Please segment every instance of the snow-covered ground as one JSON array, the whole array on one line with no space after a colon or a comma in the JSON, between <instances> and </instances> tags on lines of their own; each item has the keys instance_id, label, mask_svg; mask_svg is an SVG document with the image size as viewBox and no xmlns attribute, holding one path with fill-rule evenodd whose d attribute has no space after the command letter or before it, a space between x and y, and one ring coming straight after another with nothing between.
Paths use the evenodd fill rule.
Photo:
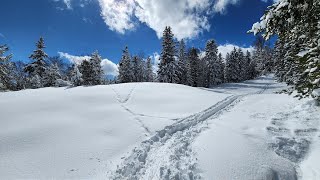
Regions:
<instances>
[{"instance_id":1,"label":"snow-covered ground","mask_svg":"<svg viewBox=\"0 0 320 180\"><path fill-rule=\"evenodd\" d=\"M180 118L196 113L227 97L229 95L221 95L181 85L148 83L132 83L117 85L89 87L80 87L68 89L62 88L49 88L0 93L0 179L33 179L37 178L44 179L55 179L80 178L84 179L105 177L109 164L116 164L126 152L130 152L132 148L148 138L152 134L175 122Z\"/></svg>"},{"instance_id":2,"label":"snow-covered ground","mask_svg":"<svg viewBox=\"0 0 320 180\"><path fill-rule=\"evenodd\" d=\"M275 83L272 76L265 76L254 80L223 85L210 89L189 87L180 85L151 83L134 83L104 86L70 88L50 88L0 93L0 179L113 179L262 179L320 179L320 138L319 134L320 112L310 99L299 100L283 94L273 93L285 88L284 84Z\"/></svg>"}]
</instances>

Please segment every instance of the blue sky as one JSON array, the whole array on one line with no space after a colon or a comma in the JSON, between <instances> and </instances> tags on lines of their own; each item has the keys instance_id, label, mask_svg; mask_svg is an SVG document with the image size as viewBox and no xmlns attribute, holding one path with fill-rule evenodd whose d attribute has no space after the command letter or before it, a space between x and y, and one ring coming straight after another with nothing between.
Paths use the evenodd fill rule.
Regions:
<instances>
[{"instance_id":1,"label":"blue sky","mask_svg":"<svg viewBox=\"0 0 320 180\"><path fill-rule=\"evenodd\" d=\"M250 48L254 39L254 35L245 33L260 18L267 6L271 5L272 1L262 0L147 0L2 0L0 8L0 44L8 44L14 54L14 59L26 61L34 48L35 43L40 36L44 36L47 47L46 52L51 56L59 55L70 59L91 54L95 50L99 51L103 58L108 59L114 63L118 63L123 47L128 44L131 54L143 53L147 56L161 52L161 34L166 24L172 26L173 32L179 40L183 38L187 40L187 45L203 48L207 40L213 38L220 46L220 51L228 51L232 45Z\"/></svg>"}]
</instances>

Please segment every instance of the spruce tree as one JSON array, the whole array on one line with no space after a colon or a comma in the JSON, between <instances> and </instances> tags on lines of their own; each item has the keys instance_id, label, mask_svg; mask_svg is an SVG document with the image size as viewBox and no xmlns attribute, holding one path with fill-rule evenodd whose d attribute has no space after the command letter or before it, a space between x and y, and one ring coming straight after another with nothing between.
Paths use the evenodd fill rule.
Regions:
<instances>
[{"instance_id":1,"label":"spruce tree","mask_svg":"<svg viewBox=\"0 0 320 180\"><path fill-rule=\"evenodd\" d=\"M8 55L4 55L9 49L7 45L0 45L0 89L10 89L11 83L10 84L11 79L10 74L9 61L12 57L12 54Z\"/></svg>"},{"instance_id":2,"label":"spruce tree","mask_svg":"<svg viewBox=\"0 0 320 180\"><path fill-rule=\"evenodd\" d=\"M90 60L84 60L79 67L80 72L82 75L83 85L84 85L88 86L93 85L94 79L92 75L94 74L93 69L90 62L88 61Z\"/></svg>"},{"instance_id":3,"label":"spruce tree","mask_svg":"<svg viewBox=\"0 0 320 180\"><path fill-rule=\"evenodd\" d=\"M205 52L205 58L206 63L205 63L207 71L206 74L205 87L210 87L210 86L219 84L222 81L219 73L221 72L221 68L218 59L218 51L217 46L214 40L209 40L206 45Z\"/></svg>"},{"instance_id":4,"label":"spruce tree","mask_svg":"<svg viewBox=\"0 0 320 180\"><path fill-rule=\"evenodd\" d=\"M186 85L187 83L187 61L186 46L184 40L182 39L179 44L178 61L178 73L177 73L179 81L179 82L177 83Z\"/></svg>"},{"instance_id":5,"label":"spruce tree","mask_svg":"<svg viewBox=\"0 0 320 180\"><path fill-rule=\"evenodd\" d=\"M151 58L149 57L147 58L146 67L146 72L145 70L146 74L146 82L153 82L154 80L154 76L153 69L151 61Z\"/></svg>"},{"instance_id":6,"label":"spruce tree","mask_svg":"<svg viewBox=\"0 0 320 180\"><path fill-rule=\"evenodd\" d=\"M74 86L78 86L82 85L83 82L82 75L80 72L78 67L77 64L73 64L72 67L71 71L70 72L70 78L71 82L73 85Z\"/></svg>"},{"instance_id":7,"label":"spruce tree","mask_svg":"<svg viewBox=\"0 0 320 180\"><path fill-rule=\"evenodd\" d=\"M278 39L275 44L274 60L275 68L275 75L278 81L283 82L285 81L285 75L287 71L285 67L285 55L284 42L279 39Z\"/></svg>"},{"instance_id":8,"label":"spruce tree","mask_svg":"<svg viewBox=\"0 0 320 180\"><path fill-rule=\"evenodd\" d=\"M197 66L198 71L197 76L197 87L209 87L208 76L209 69L208 64L208 62L207 62L205 57L199 57L198 55L198 62L197 64L198 68Z\"/></svg>"},{"instance_id":9,"label":"spruce tree","mask_svg":"<svg viewBox=\"0 0 320 180\"><path fill-rule=\"evenodd\" d=\"M197 49L193 47L193 48L190 49L188 55L188 74L187 72L188 78L188 85L195 87L199 86L198 85L198 77L199 69L198 67L199 63L199 59Z\"/></svg>"},{"instance_id":10,"label":"spruce tree","mask_svg":"<svg viewBox=\"0 0 320 180\"><path fill-rule=\"evenodd\" d=\"M131 60L129 52L127 45L123 51L122 57L119 64L119 74L118 79L120 83L125 83L132 82L133 80L133 74L132 69Z\"/></svg>"},{"instance_id":11,"label":"spruce tree","mask_svg":"<svg viewBox=\"0 0 320 180\"><path fill-rule=\"evenodd\" d=\"M160 60L158 72L158 78L159 82L173 83L177 83L179 82L178 75L178 70L177 63L175 59L175 49L174 36L172 32L170 27L166 27L163 33L162 50L160 58Z\"/></svg>"},{"instance_id":12,"label":"spruce tree","mask_svg":"<svg viewBox=\"0 0 320 180\"><path fill-rule=\"evenodd\" d=\"M251 55L252 54L248 51L247 51L245 56L242 62L242 71L241 71L242 73L241 78L242 76L243 80L247 80L251 79L249 72L250 72Z\"/></svg>"},{"instance_id":13,"label":"spruce tree","mask_svg":"<svg viewBox=\"0 0 320 180\"><path fill-rule=\"evenodd\" d=\"M43 82L44 87L51 87L55 86L56 82L56 80L61 79L61 76L59 68L57 64L52 64L48 69L47 67L46 73L44 77Z\"/></svg>"},{"instance_id":14,"label":"spruce tree","mask_svg":"<svg viewBox=\"0 0 320 180\"><path fill-rule=\"evenodd\" d=\"M99 51L95 51L91 56L90 61L90 65L92 69L92 82L89 84L94 85L98 85L102 84L103 78L104 73L102 69L101 64L102 59L98 52Z\"/></svg>"},{"instance_id":15,"label":"spruce tree","mask_svg":"<svg viewBox=\"0 0 320 180\"><path fill-rule=\"evenodd\" d=\"M47 71L45 60L48 56L44 51L45 46L43 37L40 37L39 41L36 43L36 47L37 49L33 51L29 58L35 61L25 66L24 71L28 73L31 79L32 87L34 88L38 88L43 87L43 83L42 81L44 80L46 73L46 69Z\"/></svg>"},{"instance_id":16,"label":"spruce tree","mask_svg":"<svg viewBox=\"0 0 320 180\"><path fill-rule=\"evenodd\" d=\"M234 48L231 52L227 54L226 58L225 75L225 81L230 83L235 82L239 82L239 72L240 72L239 68L238 57L238 53L236 48Z\"/></svg>"},{"instance_id":17,"label":"spruce tree","mask_svg":"<svg viewBox=\"0 0 320 180\"><path fill-rule=\"evenodd\" d=\"M298 93L298 97L307 97L313 94L320 89L320 63L319 59L320 53L320 25L319 27L320 19L320 1L316 0L303 0L299 1L293 0L282 0L270 6L261 19L261 22L255 23L251 31L256 34L261 32L266 39L270 38L273 35L277 35L284 45L285 52L284 59L284 65L287 72L283 78L288 84L292 84Z\"/></svg>"},{"instance_id":18,"label":"spruce tree","mask_svg":"<svg viewBox=\"0 0 320 180\"><path fill-rule=\"evenodd\" d=\"M135 82L142 82L144 81L143 76L143 69L144 63L140 57L136 56L135 55L132 59L132 69L133 77L132 81Z\"/></svg>"},{"instance_id":19,"label":"spruce tree","mask_svg":"<svg viewBox=\"0 0 320 180\"><path fill-rule=\"evenodd\" d=\"M217 58L218 64L217 62L218 66L218 69L217 74L218 72L216 79L217 77L216 82L219 84L224 83L224 72L225 64L223 60L222 55L220 52L218 55L218 60Z\"/></svg>"},{"instance_id":20,"label":"spruce tree","mask_svg":"<svg viewBox=\"0 0 320 180\"><path fill-rule=\"evenodd\" d=\"M45 46L43 37L40 37L39 41L36 44L37 49L33 51L33 55L32 53L29 58L35 61L30 64L29 64L25 67L25 71L29 73L31 75L36 75L40 77L40 81L41 81L45 74L46 69L46 65L45 60L48 56L44 51Z\"/></svg>"}]
</instances>

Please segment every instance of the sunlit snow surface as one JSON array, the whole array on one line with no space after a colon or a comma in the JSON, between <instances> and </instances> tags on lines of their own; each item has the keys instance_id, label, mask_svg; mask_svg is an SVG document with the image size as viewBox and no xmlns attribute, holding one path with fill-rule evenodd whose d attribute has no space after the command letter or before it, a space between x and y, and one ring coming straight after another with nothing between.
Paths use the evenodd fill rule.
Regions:
<instances>
[{"instance_id":1,"label":"sunlit snow surface","mask_svg":"<svg viewBox=\"0 0 320 180\"><path fill-rule=\"evenodd\" d=\"M319 179L320 175L319 110L310 99L299 100L287 95L273 93L287 87L274 81L272 76L265 76L254 80L238 83L227 84L209 89L203 88L194 88L182 85L151 83L135 83L89 87L80 87L68 89L60 88L49 88L0 93L0 179L150 179L273 179Z\"/></svg>"}]
</instances>

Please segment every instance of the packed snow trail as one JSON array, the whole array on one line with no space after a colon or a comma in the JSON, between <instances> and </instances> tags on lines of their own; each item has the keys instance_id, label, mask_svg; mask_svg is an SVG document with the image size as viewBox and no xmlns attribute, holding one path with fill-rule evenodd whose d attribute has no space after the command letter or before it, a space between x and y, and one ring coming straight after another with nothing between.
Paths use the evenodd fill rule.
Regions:
<instances>
[{"instance_id":1,"label":"packed snow trail","mask_svg":"<svg viewBox=\"0 0 320 180\"><path fill-rule=\"evenodd\" d=\"M266 83L254 91L246 91L244 94L232 95L201 112L182 119L176 123L165 127L164 129L159 131L148 140L141 143L140 146L136 147L128 157L124 159L123 163L119 166L115 172L108 172L109 178L114 179L200 179L201 177L196 162L195 155L190 146L194 139L196 137L207 127L206 120L213 120L237 104L243 97L254 94L261 94L266 91L270 84Z\"/></svg>"}]
</instances>

